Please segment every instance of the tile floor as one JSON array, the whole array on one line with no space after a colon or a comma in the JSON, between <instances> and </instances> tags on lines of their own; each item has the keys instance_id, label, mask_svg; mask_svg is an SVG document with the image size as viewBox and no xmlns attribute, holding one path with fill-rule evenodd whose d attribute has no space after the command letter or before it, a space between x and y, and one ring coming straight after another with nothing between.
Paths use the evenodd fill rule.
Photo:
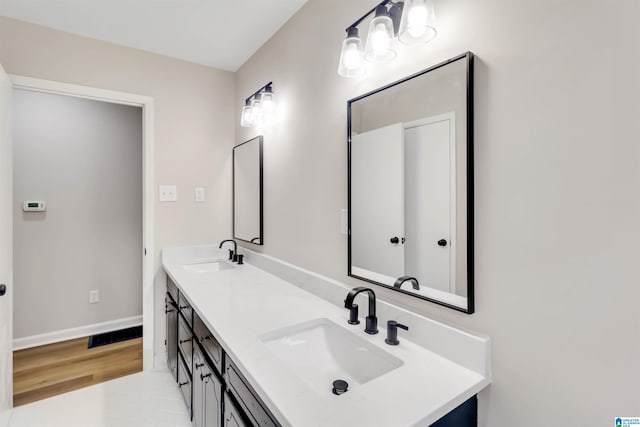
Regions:
<instances>
[{"instance_id":1,"label":"tile floor","mask_svg":"<svg viewBox=\"0 0 640 427\"><path fill-rule=\"evenodd\" d=\"M18 407L14 409L8 427L190 427L191 423L184 400L168 370L146 371L109 381Z\"/></svg>"}]
</instances>

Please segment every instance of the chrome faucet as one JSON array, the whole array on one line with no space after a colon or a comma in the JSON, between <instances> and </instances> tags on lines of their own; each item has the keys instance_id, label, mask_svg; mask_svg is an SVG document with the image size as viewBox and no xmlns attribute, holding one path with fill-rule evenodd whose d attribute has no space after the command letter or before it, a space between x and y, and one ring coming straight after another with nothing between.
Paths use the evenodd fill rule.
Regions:
<instances>
[{"instance_id":1,"label":"chrome faucet","mask_svg":"<svg viewBox=\"0 0 640 427\"><path fill-rule=\"evenodd\" d=\"M393 287L397 289L400 289L402 284L407 281L411 282L414 290L419 290L420 288L418 281L415 277L407 276L401 276L395 282Z\"/></svg>"},{"instance_id":2,"label":"chrome faucet","mask_svg":"<svg viewBox=\"0 0 640 427\"><path fill-rule=\"evenodd\" d=\"M368 301L369 313L366 317L366 326L364 331L369 334L377 334L378 332L377 326L376 307L376 299L374 291L372 289L364 287L356 287L351 290L348 294L345 300L345 308L350 309L352 308L354 299L359 293L364 292L368 292Z\"/></svg>"},{"instance_id":3,"label":"chrome faucet","mask_svg":"<svg viewBox=\"0 0 640 427\"><path fill-rule=\"evenodd\" d=\"M228 242L232 242L235 248L231 251L230 249L229 259L233 262L237 262L238 260L237 248L237 244L235 240L233 239L228 239L222 241L219 246L219 249L221 249L224 243Z\"/></svg>"}]
</instances>

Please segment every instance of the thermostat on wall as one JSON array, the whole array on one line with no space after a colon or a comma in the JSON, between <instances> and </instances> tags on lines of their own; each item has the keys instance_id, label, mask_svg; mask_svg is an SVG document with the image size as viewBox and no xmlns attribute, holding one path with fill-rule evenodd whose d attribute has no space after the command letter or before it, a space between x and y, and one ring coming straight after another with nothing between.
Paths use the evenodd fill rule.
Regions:
<instances>
[{"instance_id":1,"label":"thermostat on wall","mask_svg":"<svg viewBox=\"0 0 640 427\"><path fill-rule=\"evenodd\" d=\"M45 203L44 201L24 201L23 204L23 211L28 212L43 212L46 210Z\"/></svg>"}]
</instances>

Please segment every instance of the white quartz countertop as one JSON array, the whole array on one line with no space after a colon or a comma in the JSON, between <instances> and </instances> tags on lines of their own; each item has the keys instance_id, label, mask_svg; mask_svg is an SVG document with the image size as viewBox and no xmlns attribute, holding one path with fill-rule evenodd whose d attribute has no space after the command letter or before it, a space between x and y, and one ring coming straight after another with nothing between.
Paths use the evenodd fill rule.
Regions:
<instances>
[{"instance_id":1,"label":"white quartz countertop","mask_svg":"<svg viewBox=\"0 0 640 427\"><path fill-rule=\"evenodd\" d=\"M357 326L348 325L348 310L330 303L292 284L247 263L217 272L200 273L184 270L184 265L226 258L227 252L211 247L203 258L203 251L163 251L163 267L252 386L283 426L360 426L375 427L428 426L484 388L491 381L487 376L464 367L404 338L403 331L399 331L400 346L385 345L387 319L378 318L379 334L369 335L363 332L364 320ZM260 337L269 332L319 318L327 319L398 358L403 362L402 366L363 384L350 388L348 392L339 396L332 394L329 383L326 392L319 392L309 387L269 350ZM366 315L366 306L361 305L360 316Z\"/></svg>"}]
</instances>

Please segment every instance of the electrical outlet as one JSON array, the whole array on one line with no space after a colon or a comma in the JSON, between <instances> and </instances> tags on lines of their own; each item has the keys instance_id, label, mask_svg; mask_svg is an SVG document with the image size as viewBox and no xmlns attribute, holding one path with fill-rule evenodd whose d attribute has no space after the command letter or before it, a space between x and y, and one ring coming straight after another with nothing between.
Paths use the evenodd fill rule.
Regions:
<instances>
[{"instance_id":1,"label":"electrical outlet","mask_svg":"<svg viewBox=\"0 0 640 427\"><path fill-rule=\"evenodd\" d=\"M177 202L177 185L159 185L159 202Z\"/></svg>"},{"instance_id":2,"label":"electrical outlet","mask_svg":"<svg viewBox=\"0 0 640 427\"><path fill-rule=\"evenodd\" d=\"M99 301L99 291L97 290L90 290L89 293L89 303L91 304L98 303Z\"/></svg>"}]
</instances>

